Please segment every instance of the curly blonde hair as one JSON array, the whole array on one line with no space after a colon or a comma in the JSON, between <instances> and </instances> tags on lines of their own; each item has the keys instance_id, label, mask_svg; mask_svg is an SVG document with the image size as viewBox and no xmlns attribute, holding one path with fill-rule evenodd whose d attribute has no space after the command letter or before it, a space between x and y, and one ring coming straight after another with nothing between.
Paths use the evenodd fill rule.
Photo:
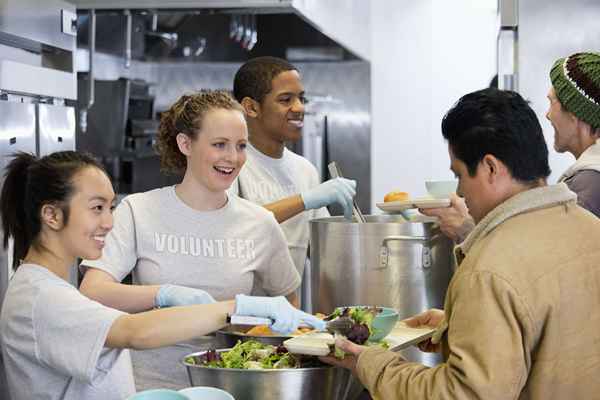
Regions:
<instances>
[{"instance_id":1,"label":"curly blonde hair","mask_svg":"<svg viewBox=\"0 0 600 400\"><path fill-rule=\"evenodd\" d=\"M160 157L161 169L167 172L176 173L183 173L187 166L186 156L180 152L176 139L178 133L184 133L194 140L201 129L203 118L208 111L215 109L235 110L243 112L241 105L229 94L225 91L217 90L204 90L196 93L182 95L168 110L162 113L155 147Z\"/></svg>"}]
</instances>

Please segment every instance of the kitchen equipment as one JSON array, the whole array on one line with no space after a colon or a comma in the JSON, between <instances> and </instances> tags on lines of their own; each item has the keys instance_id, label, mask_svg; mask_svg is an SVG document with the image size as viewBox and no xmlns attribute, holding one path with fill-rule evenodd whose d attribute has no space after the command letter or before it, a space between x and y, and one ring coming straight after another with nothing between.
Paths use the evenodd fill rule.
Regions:
<instances>
[{"instance_id":1,"label":"kitchen equipment","mask_svg":"<svg viewBox=\"0 0 600 400\"><path fill-rule=\"evenodd\" d=\"M160 173L160 160L154 149L159 123L155 116L154 104L155 98L151 89L151 84L143 80L137 79L120 78L116 80L95 80L95 103L88 109L86 133L78 129L76 141L77 150L89 152L100 158L109 174L118 193L126 193L139 192L179 182L179 175L166 175ZM79 100L87 98L85 85L79 84ZM83 74L79 79L82 84Z\"/></svg>"},{"instance_id":2,"label":"kitchen equipment","mask_svg":"<svg viewBox=\"0 0 600 400\"><path fill-rule=\"evenodd\" d=\"M407 222L401 215L366 215L366 223L361 224L350 222L341 217L310 220L311 240L310 256L312 265L313 311L327 314L339 305L355 304L392 307L398 311L400 320L432 308L442 308L447 287L453 272L452 242L443 235L436 224ZM402 353L411 360L432 364L439 360L439 356L410 349Z\"/></svg>"},{"instance_id":3,"label":"kitchen equipment","mask_svg":"<svg viewBox=\"0 0 600 400\"><path fill-rule=\"evenodd\" d=\"M227 317L228 322L235 325L250 325L254 326L259 325L265 325L269 326L273 324L273 320L269 318L239 315L234 315L236 314ZM344 334L351 329L354 323L349 317L341 317L335 319L326 321L326 331L333 333L337 332ZM308 327L305 325L300 325L300 327Z\"/></svg>"},{"instance_id":4,"label":"kitchen equipment","mask_svg":"<svg viewBox=\"0 0 600 400\"><path fill-rule=\"evenodd\" d=\"M342 177L341 171L339 169L336 163L337 162L330 162L328 166L329 171L332 178L335 178ZM357 203L353 198L353 214L356 219L356 221L360 223L364 223L365 219L357 204Z\"/></svg>"},{"instance_id":5,"label":"kitchen equipment","mask_svg":"<svg viewBox=\"0 0 600 400\"><path fill-rule=\"evenodd\" d=\"M309 399L332 400L346 400L350 387L356 383L348 370L331 366L321 365L316 367L292 369L253 370L213 368L187 363L185 359L192 356L201 356L206 352L198 352L186 356L182 361L186 368L192 386L211 386L220 388L230 393L237 400L302 400ZM221 353L227 349L216 350Z\"/></svg>"}]
</instances>

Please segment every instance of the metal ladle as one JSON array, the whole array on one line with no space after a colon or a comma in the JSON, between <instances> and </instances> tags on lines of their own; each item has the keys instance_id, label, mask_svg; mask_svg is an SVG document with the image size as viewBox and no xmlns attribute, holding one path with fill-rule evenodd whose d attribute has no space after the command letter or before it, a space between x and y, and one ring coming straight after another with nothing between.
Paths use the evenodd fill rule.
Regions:
<instances>
[{"instance_id":1,"label":"metal ladle","mask_svg":"<svg viewBox=\"0 0 600 400\"><path fill-rule=\"evenodd\" d=\"M353 198L353 214L355 218L357 223L365 223L366 221L355 200ZM332 162L327 165L332 178L336 178L340 177L341 179L342 175L341 172L335 161Z\"/></svg>"}]
</instances>

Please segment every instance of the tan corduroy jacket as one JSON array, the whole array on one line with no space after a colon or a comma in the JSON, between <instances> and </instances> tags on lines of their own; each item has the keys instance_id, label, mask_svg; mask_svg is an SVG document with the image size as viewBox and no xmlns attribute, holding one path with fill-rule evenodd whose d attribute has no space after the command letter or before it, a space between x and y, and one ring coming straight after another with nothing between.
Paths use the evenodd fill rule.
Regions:
<instances>
[{"instance_id":1,"label":"tan corduroy jacket","mask_svg":"<svg viewBox=\"0 0 600 400\"><path fill-rule=\"evenodd\" d=\"M459 266L449 286L445 302L446 318L439 329L445 362L433 368L404 361L398 354L379 349L368 349L358 357L357 375L375 399L567 399L600 399L600 220L575 204L575 195L563 184L527 190L511 198L490 212L455 251Z\"/></svg>"}]
</instances>

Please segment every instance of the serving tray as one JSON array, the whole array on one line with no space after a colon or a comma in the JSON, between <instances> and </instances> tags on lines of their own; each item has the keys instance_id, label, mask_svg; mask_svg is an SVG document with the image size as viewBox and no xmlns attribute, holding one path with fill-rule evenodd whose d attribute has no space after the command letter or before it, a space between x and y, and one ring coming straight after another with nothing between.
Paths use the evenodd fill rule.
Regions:
<instances>
[{"instance_id":1,"label":"serving tray","mask_svg":"<svg viewBox=\"0 0 600 400\"><path fill-rule=\"evenodd\" d=\"M417 199L412 199L380 203L376 203L376 206L383 211L390 213L397 213L408 209L423 208L421 209L432 208L438 208L449 207L451 203L449 199L420 198L415 198Z\"/></svg>"},{"instance_id":2,"label":"serving tray","mask_svg":"<svg viewBox=\"0 0 600 400\"><path fill-rule=\"evenodd\" d=\"M330 352L330 345L335 343L333 335L326 332L311 332L284 341L283 345L287 348L290 353L320 356L327 356ZM383 339L388 342L390 351L398 351L416 344L429 338L434 334L435 329L428 327L420 327L414 328L407 326L403 321L398 321L390 334Z\"/></svg>"}]
</instances>

